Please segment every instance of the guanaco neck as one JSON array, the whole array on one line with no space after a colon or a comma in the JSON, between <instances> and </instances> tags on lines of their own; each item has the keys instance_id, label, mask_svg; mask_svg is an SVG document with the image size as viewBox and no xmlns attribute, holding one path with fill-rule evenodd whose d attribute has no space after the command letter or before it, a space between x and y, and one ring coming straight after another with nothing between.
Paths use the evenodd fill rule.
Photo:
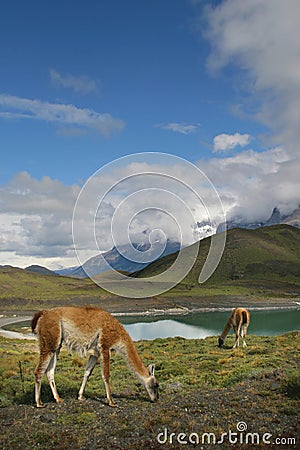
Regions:
<instances>
[{"instance_id":1,"label":"guanaco neck","mask_svg":"<svg viewBox=\"0 0 300 450\"><path fill-rule=\"evenodd\" d=\"M146 379L149 378L149 374L147 369L142 362L134 344L129 336L128 337L125 342L124 341L125 346L122 352L124 355L126 360L130 367L136 375L141 381L143 383L145 383Z\"/></svg>"},{"instance_id":2,"label":"guanaco neck","mask_svg":"<svg viewBox=\"0 0 300 450\"><path fill-rule=\"evenodd\" d=\"M224 340L228 334L232 326L231 321L231 317L226 324L224 329L220 337Z\"/></svg>"}]
</instances>

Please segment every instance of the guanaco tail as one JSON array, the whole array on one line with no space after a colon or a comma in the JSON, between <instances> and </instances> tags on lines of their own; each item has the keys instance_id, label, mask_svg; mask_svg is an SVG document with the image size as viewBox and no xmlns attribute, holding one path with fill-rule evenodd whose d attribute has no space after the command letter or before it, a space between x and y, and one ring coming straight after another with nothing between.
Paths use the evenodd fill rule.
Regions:
<instances>
[{"instance_id":1,"label":"guanaco tail","mask_svg":"<svg viewBox=\"0 0 300 450\"><path fill-rule=\"evenodd\" d=\"M155 366L151 364L146 368L140 358L132 340L124 328L117 319L107 312L101 309L92 307L71 307L59 307L38 312L33 316L31 324L32 331L37 334L40 353L39 360L35 370L35 399L37 407L42 407L41 396L41 383L43 375L46 372L54 399L58 402L62 401L57 391L54 378L56 363L62 344L66 344L68 350L77 352L81 357L88 356L83 379L77 398L82 401L86 383L100 357L101 372L106 391L106 395L110 406L116 406L111 394L109 381L110 369L110 351L115 350L122 354L130 367L145 387L152 402L158 400L158 383L154 373Z\"/></svg>"},{"instance_id":2,"label":"guanaco tail","mask_svg":"<svg viewBox=\"0 0 300 450\"><path fill-rule=\"evenodd\" d=\"M238 307L233 309L229 318L221 335L218 340L219 347L223 346L226 337L232 327L235 331L236 339L233 348L239 347L239 337L241 336L243 340L243 347L246 347L246 343L245 340L247 332L248 327L250 322L250 315L249 311L245 308Z\"/></svg>"}]
</instances>

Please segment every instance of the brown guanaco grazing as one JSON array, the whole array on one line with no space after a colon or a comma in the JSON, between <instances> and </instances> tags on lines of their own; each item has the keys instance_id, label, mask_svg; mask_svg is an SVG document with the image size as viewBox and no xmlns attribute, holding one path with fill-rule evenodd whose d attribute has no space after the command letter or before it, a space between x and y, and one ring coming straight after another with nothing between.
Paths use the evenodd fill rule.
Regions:
<instances>
[{"instance_id":1,"label":"brown guanaco grazing","mask_svg":"<svg viewBox=\"0 0 300 450\"><path fill-rule=\"evenodd\" d=\"M100 357L101 372L106 391L106 395L110 406L116 406L111 394L109 381L110 369L110 351L115 350L122 354L130 367L145 387L152 402L158 400L158 383L154 373L155 365L150 365L146 368L140 358L132 340L124 328L117 319L107 312L99 308L91 307L77 307L70 306L55 308L37 312L33 317L31 323L32 331L37 334L40 352L39 361L35 370L35 399L37 407L43 407L41 400L41 381L45 371L54 397L57 403L62 401L57 391L54 378L54 374L58 356L63 342L70 352L75 351L82 357L89 356L85 369L83 380L77 398L82 401L86 383Z\"/></svg>"},{"instance_id":2,"label":"brown guanaco grazing","mask_svg":"<svg viewBox=\"0 0 300 450\"><path fill-rule=\"evenodd\" d=\"M229 318L221 335L218 340L219 347L223 346L225 339L231 328L233 327L236 337L235 343L233 348L239 347L239 337L241 336L243 340L243 347L246 347L246 343L245 340L247 332L248 327L250 322L250 315L249 311L245 308L238 307L233 309Z\"/></svg>"}]
</instances>

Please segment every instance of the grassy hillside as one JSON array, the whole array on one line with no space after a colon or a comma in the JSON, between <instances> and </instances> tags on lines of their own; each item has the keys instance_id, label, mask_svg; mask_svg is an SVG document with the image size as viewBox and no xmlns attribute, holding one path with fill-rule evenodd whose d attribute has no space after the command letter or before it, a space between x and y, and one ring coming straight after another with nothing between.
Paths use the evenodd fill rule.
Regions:
<instances>
[{"instance_id":1,"label":"grassy hillside","mask_svg":"<svg viewBox=\"0 0 300 450\"><path fill-rule=\"evenodd\" d=\"M170 292L174 293L181 290L192 293L199 289L203 292L216 294L224 292L240 294L254 292L258 293L263 289L266 293L272 291L276 294L300 294L300 229L285 225L276 225L255 230L233 229L228 231L225 249L220 263L212 277L205 283L199 287L198 278L207 256L210 246L210 238L201 241L198 256L193 268L182 282ZM137 277L149 277L165 271L174 262L178 253L162 258L136 274ZM187 247L182 251L189 252L192 247Z\"/></svg>"},{"instance_id":2,"label":"grassy hillside","mask_svg":"<svg viewBox=\"0 0 300 450\"><path fill-rule=\"evenodd\" d=\"M68 277L45 275L7 266L0 267L0 310L19 309L29 310L54 306L61 304L93 304L113 311L128 310L143 311L150 308L171 308L179 305L190 308L206 307L208 303L207 298L214 300L215 304L210 306L228 306L233 297L245 298L247 302L251 299L273 298L275 297L292 299L300 295L300 229L285 225L277 225L256 230L234 229L228 231L225 250L219 265L212 277L204 285L199 285L198 278L209 250L210 244L210 238L201 241L199 253L193 268L183 281L170 291L152 299L126 299L115 296L97 286L91 279L76 279ZM162 258L135 274L136 277L148 277L164 271L173 263L178 254L173 254ZM102 276L109 289L109 273ZM187 247L182 251L189 252L192 247Z\"/></svg>"},{"instance_id":3,"label":"grassy hillside","mask_svg":"<svg viewBox=\"0 0 300 450\"><path fill-rule=\"evenodd\" d=\"M105 296L105 291L102 290L89 279L82 280L59 276L44 275L13 267L3 266L0 269L0 301L4 302L8 305L14 302L20 306L31 301L34 303L37 301L41 302L50 300L51 301L82 297L98 297Z\"/></svg>"}]
</instances>

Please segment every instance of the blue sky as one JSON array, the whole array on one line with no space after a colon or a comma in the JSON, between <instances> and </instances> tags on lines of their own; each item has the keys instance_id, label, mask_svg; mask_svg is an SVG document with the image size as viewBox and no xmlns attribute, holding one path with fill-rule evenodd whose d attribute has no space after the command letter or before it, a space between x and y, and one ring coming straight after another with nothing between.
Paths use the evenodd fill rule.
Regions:
<instances>
[{"instance_id":1,"label":"blue sky","mask_svg":"<svg viewBox=\"0 0 300 450\"><path fill-rule=\"evenodd\" d=\"M173 153L193 161L211 156L214 135L225 133L253 133L258 125L230 114L231 106L241 100L230 79L234 74L228 73L213 77L207 72L206 63L209 52L209 42L202 38L200 21L201 8L194 8L191 2L183 1L92 1L84 5L80 2L53 2L43 5L33 2L4 2L1 15L1 30L4 37L1 41L1 91L5 94L38 102L59 105L72 105L79 110L87 109L98 114L110 114L112 118L121 121L120 128L112 126L109 137L93 128L43 119L33 120L16 118L1 120L1 143L5 160L1 168L1 179L7 181L18 171L26 170L37 178L46 175L70 183L86 179L98 166L122 155L143 151L160 151ZM165 128L169 124L192 125L195 129L188 134Z\"/></svg>"},{"instance_id":2,"label":"blue sky","mask_svg":"<svg viewBox=\"0 0 300 450\"><path fill-rule=\"evenodd\" d=\"M102 166L117 158L137 152L163 152L179 156L199 166L219 189L229 218L246 210L249 217L266 218L275 205L287 213L299 203L298 164L300 77L300 38L299 33L300 7L298 1L228 0L219 1L181 0L164 1L160 0L64 1L41 2L3 1L0 6L1 54L0 85L0 145L1 151L0 184L1 217L0 264L10 263L22 266L35 262L53 267L75 263L72 251L69 224L75 198L86 179ZM59 199L63 199L66 215L62 215Z\"/></svg>"}]
</instances>

